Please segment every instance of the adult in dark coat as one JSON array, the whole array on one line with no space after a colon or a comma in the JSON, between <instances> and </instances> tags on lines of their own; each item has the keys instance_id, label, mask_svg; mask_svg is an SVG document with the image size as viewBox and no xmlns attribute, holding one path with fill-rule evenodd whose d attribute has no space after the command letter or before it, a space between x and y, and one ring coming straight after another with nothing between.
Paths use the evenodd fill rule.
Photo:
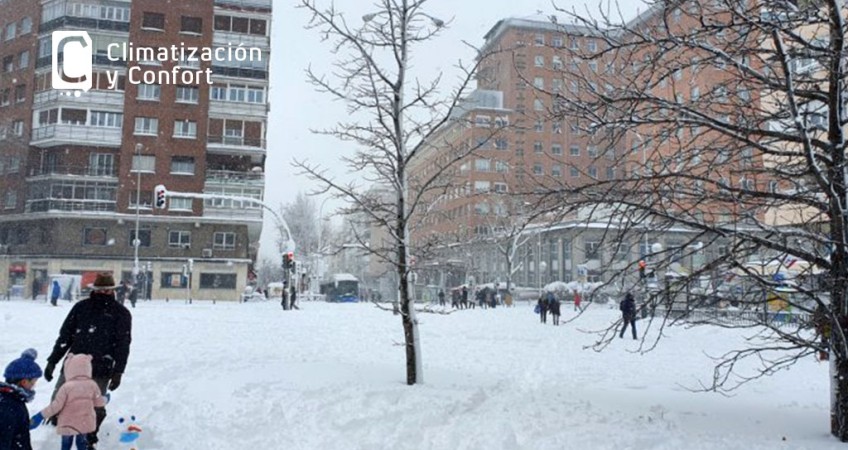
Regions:
<instances>
[{"instance_id":1,"label":"adult in dark coat","mask_svg":"<svg viewBox=\"0 0 848 450\"><path fill-rule=\"evenodd\" d=\"M633 339L637 339L637 333L635 324L636 314L636 309L635 300L632 294L628 292L620 304L620 309L622 313L622 318L623 324L620 333L620 338L623 338L625 332L629 324L631 326Z\"/></svg>"},{"instance_id":2,"label":"adult in dark coat","mask_svg":"<svg viewBox=\"0 0 848 450\"><path fill-rule=\"evenodd\" d=\"M558 326L560 318L561 310L561 304L559 300L552 296L548 300L549 304L549 308L551 313L554 326Z\"/></svg>"},{"instance_id":3,"label":"adult in dark coat","mask_svg":"<svg viewBox=\"0 0 848 450\"><path fill-rule=\"evenodd\" d=\"M44 371L44 376L47 381L52 381L54 368L67 352L75 354L88 354L92 356L92 378L98 385L103 395L109 390L113 391L119 387L128 359L131 340L131 315L125 307L116 301L114 279L110 273L97 274L90 296L74 305L62 325L59 335ZM88 441L91 445L98 441L97 434L101 424L106 416L106 409L97 407L95 411L97 419L97 429L88 435ZM54 390L53 398L65 381L63 371L61 371Z\"/></svg>"},{"instance_id":4,"label":"adult in dark coat","mask_svg":"<svg viewBox=\"0 0 848 450\"><path fill-rule=\"evenodd\" d=\"M468 290L467 286L463 285L462 287L461 294L461 309L464 309L468 308Z\"/></svg>"},{"instance_id":5,"label":"adult in dark coat","mask_svg":"<svg viewBox=\"0 0 848 450\"><path fill-rule=\"evenodd\" d=\"M444 306L446 305L445 298L445 294L444 290L440 289L438 293L439 304L440 306Z\"/></svg>"},{"instance_id":6,"label":"adult in dark coat","mask_svg":"<svg viewBox=\"0 0 848 450\"><path fill-rule=\"evenodd\" d=\"M129 288L129 292L127 296L129 301L130 301L132 307L135 308L137 300L138 300L138 290L136 286L130 286Z\"/></svg>"},{"instance_id":7,"label":"adult in dark coat","mask_svg":"<svg viewBox=\"0 0 848 450\"><path fill-rule=\"evenodd\" d=\"M548 310L548 304L545 295L541 294L538 300L537 307L539 311L541 323L546 323L546 319Z\"/></svg>"}]
</instances>

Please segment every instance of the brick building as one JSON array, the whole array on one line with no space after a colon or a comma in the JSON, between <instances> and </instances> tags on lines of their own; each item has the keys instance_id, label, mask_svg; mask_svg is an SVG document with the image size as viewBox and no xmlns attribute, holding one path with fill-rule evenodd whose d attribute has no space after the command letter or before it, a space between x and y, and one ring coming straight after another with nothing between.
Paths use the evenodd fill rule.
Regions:
<instances>
[{"instance_id":1,"label":"brick building","mask_svg":"<svg viewBox=\"0 0 848 450\"><path fill-rule=\"evenodd\" d=\"M97 271L111 271L124 280L132 279L137 220L141 274L136 283L154 298L184 298L186 289L182 266L193 258L192 297L235 300L248 281L249 270L257 254L262 217L259 205L224 199L169 198L166 210L153 208L153 187L162 183L171 191L263 198L267 132L271 10L271 0L171 1L166 9L156 0L4 0L0 12L2 39L0 45L0 173L0 286L28 295L45 292L50 274L81 274L85 283ZM86 31L91 38L92 70L91 91L71 93L52 89L53 31ZM180 56L139 60L132 49L205 48L226 50L240 45L253 50L250 60ZM182 75L209 70L210 79ZM57 48L59 65L66 65L64 47Z\"/></svg>"}]
</instances>

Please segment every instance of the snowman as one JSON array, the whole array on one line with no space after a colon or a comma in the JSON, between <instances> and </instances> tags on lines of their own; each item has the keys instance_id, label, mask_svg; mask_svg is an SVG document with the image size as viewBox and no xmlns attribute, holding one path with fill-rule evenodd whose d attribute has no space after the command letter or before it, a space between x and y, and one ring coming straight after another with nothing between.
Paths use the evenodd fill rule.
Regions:
<instances>
[{"instance_id":1,"label":"snowman","mask_svg":"<svg viewBox=\"0 0 848 450\"><path fill-rule=\"evenodd\" d=\"M121 427L127 427L120 432L119 442L123 450L139 450L137 446L137 441L139 438L142 431L142 428L135 423L136 419L135 416L130 416L129 421L122 417L118 421Z\"/></svg>"}]
</instances>

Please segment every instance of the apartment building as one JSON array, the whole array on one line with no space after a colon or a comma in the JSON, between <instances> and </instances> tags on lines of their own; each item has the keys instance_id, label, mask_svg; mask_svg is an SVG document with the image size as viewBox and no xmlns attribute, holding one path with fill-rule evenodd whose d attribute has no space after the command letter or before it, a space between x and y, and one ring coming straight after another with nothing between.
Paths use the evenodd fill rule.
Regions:
<instances>
[{"instance_id":1,"label":"apartment building","mask_svg":"<svg viewBox=\"0 0 848 450\"><path fill-rule=\"evenodd\" d=\"M412 232L416 242L442 238L450 251L436 258L484 275L487 282L505 270L491 248L497 238L527 219L536 192L632 177L640 171L689 171L706 180L720 179L729 186L735 184L755 189L759 182L756 168L763 164L752 151L723 146L723 137L702 127L673 124L649 124L624 130L594 129L590 114L580 117L557 115L563 98L575 102L622 90L635 79L641 81L640 89L654 97L694 108L706 98L731 123L759 102L758 94L742 84L732 84L729 65L704 55L667 53L661 61L642 46L636 52L619 51L595 58L608 45L600 31L577 25L553 23L547 20L501 19L484 37L476 90L452 123L437 136L413 168L427 175L458 150L474 149L465 160L445 172L454 188L426 195L422 226ZM663 246L685 245L685 239L651 234L653 240L602 244L599 234L588 229L563 238L562 233L544 233L520 253L521 270L514 276L519 282L534 283L540 280L604 279L603 271L612 259L633 262L648 255L651 244L661 237ZM702 179L677 192L658 186L655 195L667 195L702 220L729 221L743 213L732 205L713 201L687 205L689 198L673 196L706 189ZM659 4L627 23L631 29L650 33L662 24L681 30L696 26L697 16ZM576 221L570 229L581 228Z\"/></svg>"},{"instance_id":2,"label":"apartment building","mask_svg":"<svg viewBox=\"0 0 848 450\"><path fill-rule=\"evenodd\" d=\"M262 199L264 189L272 0L236 0L170 1L166 9L156 0L6 0L0 11L2 72L0 76L0 191L0 286L28 297L44 293L51 274L81 274L84 285L96 272L109 271L131 282L137 259L140 272L134 282L149 297L235 300L248 281L261 230L262 211L259 205L225 198L235 196ZM52 88L53 56L65 67L65 47L54 48L54 31L86 31L90 37L92 60L91 91L59 91ZM252 49L252 59L219 58L210 60L178 53L178 57L135 58L132 49L229 49L240 46ZM209 198L169 197L166 209L154 208L154 186L162 184L171 192L221 195ZM190 295L183 267L192 266ZM209 77L177 76L205 72Z\"/></svg>"}]
</instances>

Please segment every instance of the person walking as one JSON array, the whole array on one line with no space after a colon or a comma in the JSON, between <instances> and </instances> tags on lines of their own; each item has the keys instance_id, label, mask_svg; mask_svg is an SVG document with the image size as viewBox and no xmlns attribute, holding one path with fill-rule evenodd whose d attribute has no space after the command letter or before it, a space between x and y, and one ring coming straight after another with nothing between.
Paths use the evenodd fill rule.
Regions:
<instances>
[{"instance_id":1,"label":"person walking","mask_svg":"<svg viewBox=\"0 0 848 450\"><path fill-rule=\"evenodd\" d=\"M62 325L53 350L48 359L43 375L47 381L51 381L56 366L67 353L92 355L92 379L98 386L102 395L115 390L120 386L126 367L130 351L132 320L130 312L115 299L115 282L111 273L99 273L91 286L92 291L88 298L76 303L71 309ZM89 449L93 449L98 440L97 434L106 414L106 407L95 407L96 423L95 430L87 435L87 444ZM54 400L66 379L62 370L57 381L53 395Z\"/></svg>"},{"instance_id":2,"label":"person walking","mask_svg":"<svg viewBox=\"0 0 848 450\"><path fill-rule=\"evenodd\" d=\"M127 294L128 288L128 284L126 280L122 280L120 284L116 290L116 297L117 301L123 305L125 301Z\"/></svg>"},{"instance_id":3,"label":"person walking","mask_svg":"<svg viewBox=\"0 0 848 450\"><path fill-rule=\"evenodd\" d=\"M53 280L51 288L50 301L53 306L57 306L57 302L61 294L61 287L58 280Z\"/></svg>"},{"instance_id":4,"label":"person walking","mask_svg":"<svg viewBox=\"0 0 848 450\"><path fill-rule=\"evenodd\" d=\"M635 324L636 316L636 311L635 300L632 294L628 292L620 304L620 309L622 313L622 328L620 332L620 338L623 338L625 332L629 324L631 327L633 340L637 339L637 333Z\"/></svg>"},{"instance_id":5,"label":"person walking","mask_svg":"<svg viewBox=\"0 0 848 450\"><path fill-rule=\"evenodd\" d=\"M446 306L445 299L445 293L443 289L440 289L438 293L438 295L439 305L443 307Z\"/></svg>"},{"instance_id":6,"label":"person walking","mask_svg":"<svg viewBox=\"0 0 848 450\"><path fill-rule=\"evenodd\" d=\"M130 301L132 308L135 308L137 300L138 300L138 290L136 286L135 285L131 285L128 287L129 291L127 295L129 301Z\"/></svg>"},{"instance_id":7,"label":"person walking","mask_svg":"<svg viewBox=\"0 0 848 450\"><path fill-rule=\"evenodd\" d=\"M561 307L561 303L556 297L551 295L548 300L549 304L549 308L551 312L553 325L558 326L560 321Z\"/></svg>"},{"instance_id":8,"label":"person walking","mask_svg":"<svg viewBox=\"0 0 848 450\"><path fill-rule=\"evenodd\" d=\"M574 310L577 311L582 311L581 306L582 297L579 291L575 291L574 298Z\"/></svg>"},{"instance_id":9,"label":"person walking","mask_svg":"<svg viewBox=\"0 0 848 450\"><path fill-rule=\"evenodd\" d=\"M92 355L82 354L77 355L69 353L65 359L63 366L63 374L66 380L51 403L31 419L31 429L39 426L45 418L57 416L57 427L56 431L61 437L61 450L70 450L73 443L76 443L77 450L88 450L87 434L96 430L96 416L95 407L105 408L106 402L97 383L91 378L92 372Z\"/></svg>"},{"instance_id":10,"label":"person walking","mask_svg":"<svg viewBox=\"0 0 848 450\"><path fill-rule=\"evenodd\" d=\"M540 316L540 320L542 324L546 323L547 312L548 308L547 301L544 294L541 294L538 300L537 306Z\"/></svg>"},{"instance_id":11,"label":"person walking","mask_svg":"<svg viewBox=\"0 0 848 450\"><path fill-rule=\"evenodd\" d=\"M30 419L26 404L34 399L35 394L34 387L37 381L42 375L42 370L36 362L37 354L36 350L31 348L24 351L19 358L12 361L6 366L3 374L5 382L0 383L0 450L32 450L30 435Z\"/></svg>"},{"instance_id":12,"label":"person walking","mask_svg":"<svg viewBox=\"0 0 848 450\"><path fill-rule=\"evenodd\" d=\"M462 285L461 296L461 300L460 298L461 304L461 309L467 309L468 307L468 289L466 285Z\"/></svg>"}]
</instances>

